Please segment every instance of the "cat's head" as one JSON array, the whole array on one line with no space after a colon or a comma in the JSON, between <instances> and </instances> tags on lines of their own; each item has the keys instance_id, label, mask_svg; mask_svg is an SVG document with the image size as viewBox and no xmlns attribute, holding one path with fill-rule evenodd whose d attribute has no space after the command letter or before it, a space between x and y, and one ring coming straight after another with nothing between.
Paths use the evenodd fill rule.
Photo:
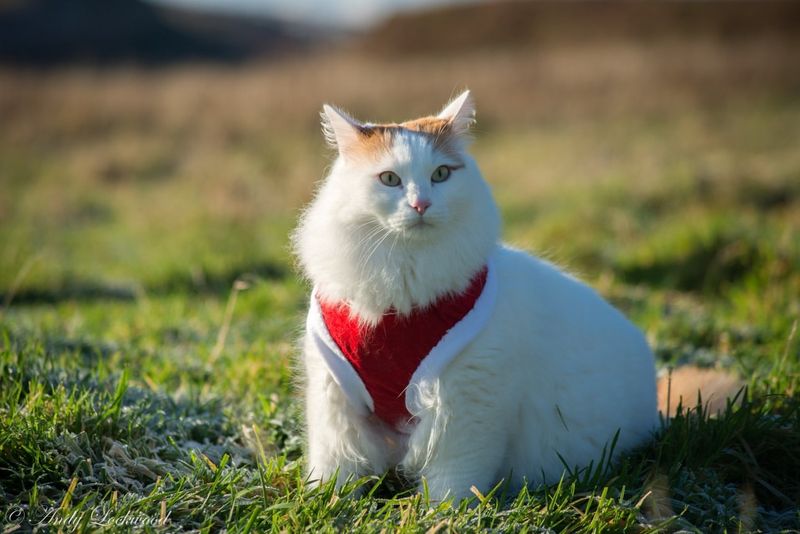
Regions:
<instances>
[{"instance_id":1,"label":"cat's head","mask_svg":"<svg viewBox=\"0 0 800 534\"><path fill-rule=\"evenodd\" d=\"M302 266L325 298L350 300L364 316L374 317L390 306L403 313L445 292L463 289L474 273L484 265L498 238L499 218L494 200L474 160L467 152L470 128L474 120L474 104L468 91L458 96L435 115L400 123L384 124L362 123L334 107L324 106L322 114L323 130L330 145L338 151L338 157L313 202L303 216L294 238L294 245Z\"/></svg>"},{"instance_id":2,"label":"cat's head","mask_svg":"<svg viewBox=\"0 0 800 534\"><path fill-rule=\"evenodd\" d=\"M481 177L473 161L466 152L470 127L474 121L475 109L469 91L465 91L436 115L399 123L383 124L362 123L333 107L325 105L322 114L323 131L330 145L338 151L339 158L329 180L336 182L347 195L341 206L342 215L360 223L373 220L399 239L427 241L434 240L458 226L469 213L476 194L483 194Z\"/></svg>"}]
</instances>

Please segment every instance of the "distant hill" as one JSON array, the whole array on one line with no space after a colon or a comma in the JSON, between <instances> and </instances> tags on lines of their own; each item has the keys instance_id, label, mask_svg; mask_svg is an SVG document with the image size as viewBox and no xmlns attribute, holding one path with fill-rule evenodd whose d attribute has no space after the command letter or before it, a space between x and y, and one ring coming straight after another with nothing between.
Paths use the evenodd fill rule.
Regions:
<instances>
[{"instance_id":1,"label":"distant hill","mask_svg":"<svg viewBox=\"0 0 800 534\"><path fill-rule=\"evenodd\" d=\"M541 47L618 41L647 43L672 39L708 39L725 42L767 36L800 41L800 1L749 0L729 1L685 0L662 1L586 0L569 1L549 0L530 2L502 0L497 1L439 8L399 14L367 32L361 38L359 48L376 55L440 54L457 53L479 49L498 49L514 47Z\"/></svg>"},{"instance_id":2,"label":"distant hill","mask_svg":"<svg viewBox=\"0 0 800 534\"><path fill-rule=\"evenodd\" d=\"M18 0L0 2L0 63L45 65L73 62L100 63L127 62L154 64L192 59L234 61L271 54L306 46L310 43L310 34L302 28L267 19L212 14L159 6L140 0Z\"/></svg>"}]
</instances>

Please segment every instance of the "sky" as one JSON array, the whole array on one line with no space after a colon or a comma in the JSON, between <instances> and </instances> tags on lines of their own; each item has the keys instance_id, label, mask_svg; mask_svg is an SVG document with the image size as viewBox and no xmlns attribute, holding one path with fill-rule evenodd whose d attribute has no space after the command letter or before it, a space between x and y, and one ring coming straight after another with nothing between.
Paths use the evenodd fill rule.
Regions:
<instances>
[{"instance_id":1,"label":"sky","mask_svg":"<svg viewBox=\"0 0 800 534\"><path fill-rule=\"evenodd\" d=\"M343 1L329 0L151 0L159 3L203 9L271 16L294 21L305 22L348 28L364 28L398 11L415 9L443 4L464 3L476 0L347 0Z\"/></svg>"}]
</instances>

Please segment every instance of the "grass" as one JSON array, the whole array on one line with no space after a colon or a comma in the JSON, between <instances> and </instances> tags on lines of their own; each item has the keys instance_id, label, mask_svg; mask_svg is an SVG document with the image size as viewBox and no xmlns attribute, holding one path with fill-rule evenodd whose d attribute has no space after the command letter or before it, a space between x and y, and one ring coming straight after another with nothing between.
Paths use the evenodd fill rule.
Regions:
<instances>
[{"instance_id":1,"label":"grass","mask_svg":"<svg viewBox=\"0 0 800 534\"><path fill-rule=\"evenodd\" d=\"M800 114L793 72L777 78L771 63L761 85L746 82L757 67L760 47L707 73L705 56L663 51L666 72L644 60L641 51L612 49L559 50L542 57L476 55L439 64L433 59L398 60L390 72L373 60L347 54L233 68L197 66L158 71L127 69L0 73L0 107L7 118L0 129L0 407L0 505L6 532L48 525L51 530L86 531L95 529L237 531L597 531L601 532L800 530L800 332ZM431 503L394 476L354 481L341 490L308 488L303 476L301 405L294 387L295 343L302 325L308 288L294 270L286 236L328 162L315 123L320 102L338 100L365 117L394 119L435 109L449 96L441 81L418 75L441 71L446 88L465 83L475 88L481 121L473 149L502 206L506 240L542 254L586 278L646 331L662 369L687 363L724 368L740 374L749 384L742 403L718 417L685 408L648 445L620 459L566 475L558 485L508 494L501 485L470 503ZM538 87L524 84L544 70ZM617 88L598 90L599 78ZM581 65L595 75L576 76ZM350 497L364 485L367 497ZM733 89L724 80L746 80Z\"/></svg>"}]
</instances>

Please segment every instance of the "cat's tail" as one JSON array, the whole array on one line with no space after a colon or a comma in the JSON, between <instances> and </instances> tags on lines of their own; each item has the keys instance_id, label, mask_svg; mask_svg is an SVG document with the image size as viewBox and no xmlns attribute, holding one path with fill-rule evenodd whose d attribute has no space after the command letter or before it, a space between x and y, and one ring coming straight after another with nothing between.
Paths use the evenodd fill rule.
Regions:
<instances>
[{"instance_id":1,"label":"cat's tail","mask_svg":"<svg viewBox=\"0 0 800 534\"><path fill-rule=\"evenodd\" d=\"M684 366L673 370L659 377L657 385L658 403L659 412L667 418L675 415L678 405L681 404L683 408L696 408L698 401L698 395L709 414L716 414L725 410L728 399L736 399L738 403L741 399L740 392L745 384L741 379L731 372L715 369L705 369L694 366Z\"/></svg>"}]
</instances>

